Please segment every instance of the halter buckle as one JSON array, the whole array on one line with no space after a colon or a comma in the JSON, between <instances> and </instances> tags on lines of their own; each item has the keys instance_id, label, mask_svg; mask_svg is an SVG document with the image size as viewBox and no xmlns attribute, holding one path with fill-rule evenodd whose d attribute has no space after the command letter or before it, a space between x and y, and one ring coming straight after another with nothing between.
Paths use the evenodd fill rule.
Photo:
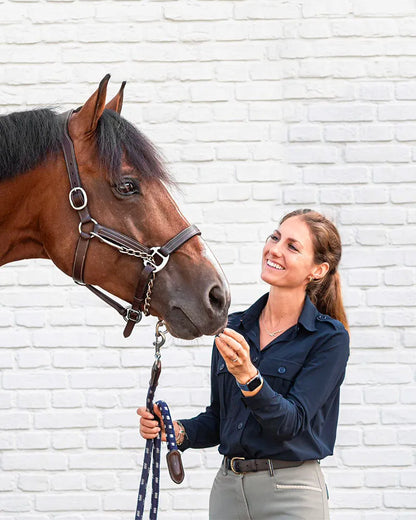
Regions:
<instances>
[{"instance_id":1,"label":"halter buckle","mask_svg":"<svg viewBox=\"0 0 416 520\"><path fill-rule=\"evenodd\" d=\"M144 265L149 265L149 264L155 267L154 272L155 273L163 269L166 265L170 257L170 255L169 254L165 256L161 253L160 252L161 247L151 247L150 249L152 252L151 259L149 260L144 260ZM156 254L161 260L162 261L158 264L155 263L155 258Z\"/></svg>"},{"instance_id":2,"label":"halter buckle","mask_svg":"<svg viewBox=\"0 0 416 520\"><path fill-rule=\"evenodd\" d=\"M131 321L132 321L137 324L141 321L142 317L142 313L140 310L136 310L130 307L131 308L128 308L125 316L123 316L123 317L126 322Z\"/></svg>"},{"instance_id":3,"label":"halter buckle","mask_svg":"<svg viewBox=\"0 0 416 520\"><path fill-rule=\"evenodd\" d=\"M77 211L83 210L87 205L88 199L87 195L85 191L82 187L78 186L76 186L70 190L69 195L69 201L72 208ZM82 200L81 204L77 206L73 198L74 194L78 192L81 194L83 200Z\"/></svg>"}]
</instances>

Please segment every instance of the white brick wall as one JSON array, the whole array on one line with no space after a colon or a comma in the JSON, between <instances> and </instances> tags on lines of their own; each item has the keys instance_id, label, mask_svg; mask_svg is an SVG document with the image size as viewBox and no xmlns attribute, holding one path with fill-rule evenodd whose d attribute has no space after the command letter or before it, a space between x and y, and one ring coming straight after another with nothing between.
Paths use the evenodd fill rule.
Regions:
<instances>
[{"instance_id":1,"label":"white brick wall","mask_svg":"<svg viewBox=\"0 0 416 520\"><path fill-rule=\"evenodd\" d=\"M344 240L342 275L352 334L352 353L343 393L336 453L323 463L329 486L332 520L408 520L416 518L416 472L414 465L416 438L416 288L416 147L416 5L414 0L268 0L176 1L0 0L0 113L52 104L67 109L83 102L107 71L111 73L110 95L127 79L124 114L151 137L167 158L182 190L176 197L188 218L199 225L232 282L233 310L248 305L266 289L259 281L259 257L264 237L284 213L299 206L312 206L334 218ZM128 341L123 339L121 319L45 261L35 260L2 267L0 271L0 424L0 520L123 520L132 519L144 442L137 435L136 407L144 402L152 356L152 320L147 320ZM209 399L209 366L211 337L192 342L171 341L164 350L164 367L157 395L170 401L174 416L193 416ZM209 491L219 460L215 449L185 453L186 480L176 487L163 472L160 519L206 519Z\"/></svg>"}]
</instances>

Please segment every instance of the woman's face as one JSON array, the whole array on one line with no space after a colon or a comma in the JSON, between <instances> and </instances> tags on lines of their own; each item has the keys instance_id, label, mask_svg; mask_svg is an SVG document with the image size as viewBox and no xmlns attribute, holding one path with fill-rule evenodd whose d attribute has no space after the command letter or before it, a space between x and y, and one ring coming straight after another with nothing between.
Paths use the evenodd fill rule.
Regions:
<instances>
[{"instance_id":1,"label":"woman's face","mask_svg":"<svg viewBox=\"0 0 416 520\"><path fill-rule=\"evenodd\" d=\"M314 278L320 278L325 275L328 269L328 264L324 263L318 265L314 263L314 252L311 234L308 226L299 216L289 218L280 225L267 240L263 250L261 279L272 286L291 288L306 288L310 275Z\"/></svg>"}]
</instances>

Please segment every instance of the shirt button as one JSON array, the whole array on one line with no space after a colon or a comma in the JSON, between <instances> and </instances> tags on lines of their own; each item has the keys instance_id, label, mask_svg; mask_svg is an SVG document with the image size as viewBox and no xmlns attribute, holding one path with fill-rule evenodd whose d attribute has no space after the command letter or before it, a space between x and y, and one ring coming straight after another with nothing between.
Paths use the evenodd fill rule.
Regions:
<instances>
[{"instance_id":1,"label":"shirt button","mask_svg":"<svg viewBox=\"0 0 416 520\"><path fill-rule=\"evenodd\" d=\"M226 365L222 363L219 367L220 370L223 370L225 366Z\"/></svg>"},{"instance_id":2,"label":"shirt button","mask_svg":"<svg viewBox=\"0 0 416 520\"><path fill-rule=\"evenodd\" d=\"M241 421L239 424L238 422L237 429L240 430L243 428L243 424Z\"/></svg>"},{"instance_id":3,"label":"shirt button","mask_svg":"<svg viewBox=\"0 0 416 520\"><path fill-rule=\"evenodd\" d=\"M286 372L286 368L282 366L278 368L278 373L283 374Z\"/></svg>"},{"instance_id":4,"label":"shirt button","mask_svg":"<svg viewBox=\"0 0 416 520\"><path fill-rule=\"evenodd\" d=\"M256 355L253 359L253 362L257 362L258 361L258 357Z\"/></svg>"}]
</instances>

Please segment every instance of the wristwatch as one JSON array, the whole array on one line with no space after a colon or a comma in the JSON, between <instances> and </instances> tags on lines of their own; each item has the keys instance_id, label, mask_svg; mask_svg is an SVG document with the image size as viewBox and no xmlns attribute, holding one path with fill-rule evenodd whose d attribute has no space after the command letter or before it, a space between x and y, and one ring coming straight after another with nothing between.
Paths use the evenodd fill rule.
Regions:
<instances>
[{"instance_id":1,"label":"wristwatch","mask_svg":"<svg viewBox=\"0 0 416 520\"><path fill-rule=\"evenodd\" d=\"M237 386L241 389L239 390L248 391L253 391L260 386L263 382L263 378L259 371L257 371L257 374L245 384L241 384L236 379Z\"/></svg>"}]
</instances>

